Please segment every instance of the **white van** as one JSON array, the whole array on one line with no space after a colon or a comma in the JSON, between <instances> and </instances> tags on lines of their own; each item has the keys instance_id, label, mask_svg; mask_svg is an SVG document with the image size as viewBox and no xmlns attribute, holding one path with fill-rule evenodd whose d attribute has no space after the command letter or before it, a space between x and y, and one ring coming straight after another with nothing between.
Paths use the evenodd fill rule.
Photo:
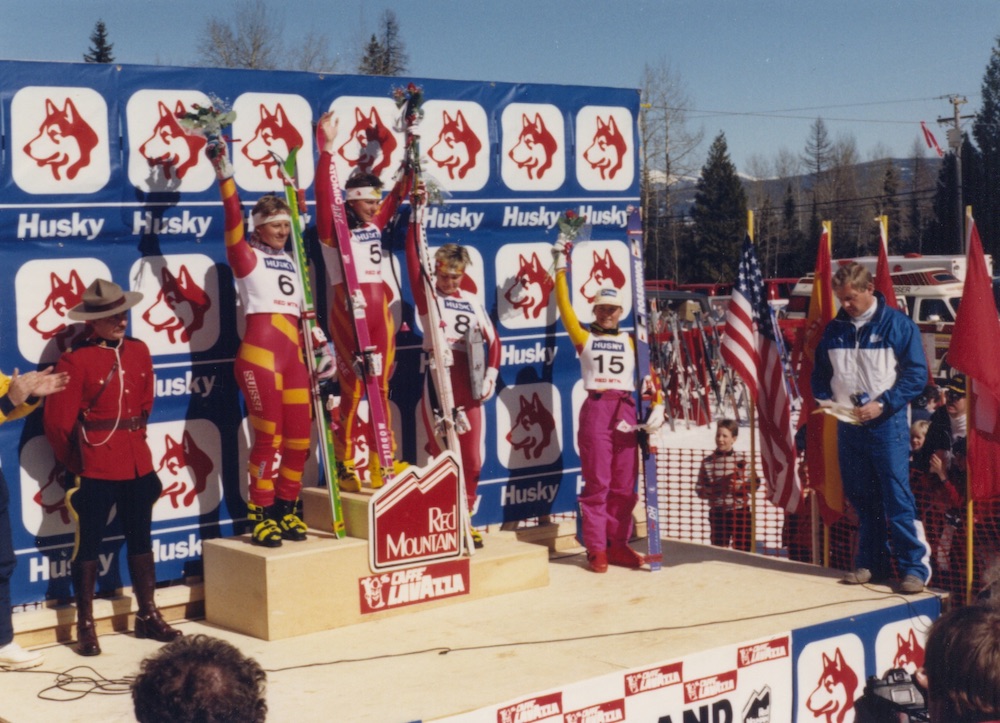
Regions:
<instances>
[{"instance_id":1,"label":"white van","mask_svg":"<svg viewBox=\"0 0 1000 723\"><path fill-rule=\"evenodd\" d=\"M964 285L954 274L944 268L915 268L911 270L892 272L891 276L898 303L920 328L923 344L932 373L936 377L947 376L946 356ZM781 326L789 333L794 333L805 325L812 289L813 273L801 278L792 291L788 305L782 311Z\"/></svg>"}]
</instances>

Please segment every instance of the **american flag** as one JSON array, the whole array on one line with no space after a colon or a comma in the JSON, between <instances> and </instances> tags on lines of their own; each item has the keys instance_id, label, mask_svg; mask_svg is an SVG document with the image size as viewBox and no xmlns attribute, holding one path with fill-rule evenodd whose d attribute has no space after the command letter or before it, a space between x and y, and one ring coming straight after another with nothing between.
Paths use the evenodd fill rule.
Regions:
<instances>
[{"instance_id":1,"label":"american flag","mask_svg":"<svg viewBox=\"0 0 1000 723\"><path fill-rule=\"evenodd\" d=\"M768 500L790 512L798 512L802 499L802 492L796 469L796 458L789 400L784 379L784 370L774 327L763 285L763 281L754 245L749 236L745 239L739 263L738 280L727 313L721 352L726 362L740 374L756 404L762 456Z\"/></svg>"}]
</instances>

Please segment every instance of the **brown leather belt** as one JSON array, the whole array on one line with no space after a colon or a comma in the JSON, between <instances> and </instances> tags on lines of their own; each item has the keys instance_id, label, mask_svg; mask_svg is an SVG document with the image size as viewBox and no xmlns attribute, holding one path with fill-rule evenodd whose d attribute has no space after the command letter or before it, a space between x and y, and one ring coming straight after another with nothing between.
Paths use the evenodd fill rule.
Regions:
<instances>
[{"instance_id":1,"label":"brown leather belt","mask_svg":"<svg viewBox=\"0 0 1000 723\"><path fill-rule=\"evenodd\" d=\"M108 431L112 430L131 431L143 430L146 426L146 418L142 415L132 417L118 420L113 419L91 420L86 420L82 423L85 430L89 432L94 431Z\"/></svg>"}]
</instances>

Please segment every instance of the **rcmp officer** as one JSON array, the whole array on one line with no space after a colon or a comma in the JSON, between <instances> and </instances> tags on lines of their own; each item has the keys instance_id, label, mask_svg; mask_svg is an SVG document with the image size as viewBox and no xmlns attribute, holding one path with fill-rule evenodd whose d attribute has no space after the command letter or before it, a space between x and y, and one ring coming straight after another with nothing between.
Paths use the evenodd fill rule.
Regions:
<instances>
[{"instance_id":1,"label":"rcmp officer","mask_svg":"<svg viewBox=\"0 0 1000 723\"><path fill-rule=\"evenodd\" d=\"M142 341L126 335L129 309L143 299L140 292L125 292L113 282L97 278L84 292L81 303L68 312L69 319L88 322L90 334L78 345L61 356L55 371L69 373L67 388L52 397L44 409L44 428L57 460L66 467L73 480L65 500L78 523L71 569L77 612L78 653L95 656L101 652L91 611L98 574L98 554L111 508L116 505L126 541L129 569L138 604L135 625L135 636L167 642L182 635L164 621L154 602L155 571L151 540L152 509L162 490L147 442L146 427L154 399L154 374L149 350Z\"/></svg>"}]
</instances>

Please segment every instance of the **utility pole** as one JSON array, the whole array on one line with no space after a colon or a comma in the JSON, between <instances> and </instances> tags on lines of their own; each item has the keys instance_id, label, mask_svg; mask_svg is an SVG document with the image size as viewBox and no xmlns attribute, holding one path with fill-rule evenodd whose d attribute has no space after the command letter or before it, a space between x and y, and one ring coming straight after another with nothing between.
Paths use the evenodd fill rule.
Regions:
<instances>
[{"instance_id":1,"label":"utility pole","mask_svg":"<svg viewBox=\"0 0 1000 723\"><path fill-rule=\"evenodd\" d=\"M956 196L955 203L957 242L957 247L960 253L968 253L965 247L963 194L962 183L962 167L961 158L962 134L960 126L961 120L974 118L974 115L960 115L960 106L968 102L965 96L953 95L947 97L953 106L953 116L936 119L939 124L951 124L946 133L948 145L955 155Z\"/></svg>"}]
</instances>

